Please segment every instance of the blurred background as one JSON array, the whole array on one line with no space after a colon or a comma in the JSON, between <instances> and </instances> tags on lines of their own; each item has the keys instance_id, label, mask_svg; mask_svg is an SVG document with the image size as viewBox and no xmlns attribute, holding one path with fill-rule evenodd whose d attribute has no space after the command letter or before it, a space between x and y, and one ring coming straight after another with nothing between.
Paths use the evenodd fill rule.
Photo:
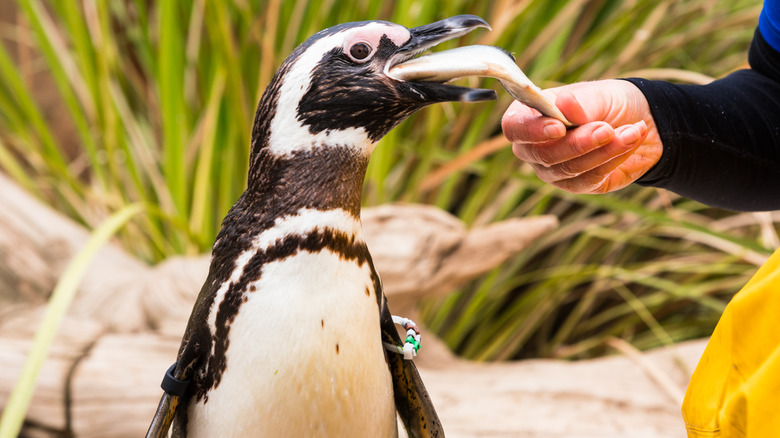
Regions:
<instances>
[{"instance_id":1,"label":"blurred background","mask_svg":"<svg viewBox=\"0 0 780 438\"><path fill-rule=\"evenodd\" d=\"M128 204L141 203L146 209L121 229L116 238L125 250L151 266L172 256L208 253L223 216L244 189L252 121L259 97L278 65L294 47L316 31L341 22L381 18L411 27L463 13L480 15L491 24L493 31L479 30L436 50L474 43L500 46L513 52L527 75L543 88L576 81L635 76L701 84L746 66L746 55L761 6L761 0L599 0L279 1L233 0L149 1L145 0L79 1L1 0L0 9L0 170L37 198L91 229ZM446 298L430 299L422 304L423 321L458 354L471 359L490 361L538 357L574 359L603 355L608 337L618 337L642 350L709 335L726 303L778 244L778 214L740 214L714 209L661 190L633 186L606 196L571 195L542 184L529 168L515 159L500 130L500 117L511 101L494 80L470 80L467 84L499 89L497 103L436 105L419 112L383 139L372 158L364 190L365 206L397 202L434 204L474 227L509 218L551 214L560 218L559 228L534 242L528 250Z\"/></svg>"}]
</instances>

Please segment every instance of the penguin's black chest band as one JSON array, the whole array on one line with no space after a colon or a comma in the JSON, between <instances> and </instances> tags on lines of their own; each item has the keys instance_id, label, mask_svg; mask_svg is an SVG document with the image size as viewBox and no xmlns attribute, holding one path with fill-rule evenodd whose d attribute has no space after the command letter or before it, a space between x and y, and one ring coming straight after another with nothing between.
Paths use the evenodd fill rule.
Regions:
<instances>
[{"instance_id":1,"label":"penguin's black chest band","mask_svg":"<svg viewBox=\"0 0 780 438\"><path fill-rule=\"evenodd\" d=\"M413 320L393 315L393 322L403 327L406 331L407 335L403 346L384 343L385 348L389 351L403 355L406 360L412 360L416 355L421 346L420 341L421 338L419 329ZM166 394L176 397L183 397L186 393L192 379L180 380L173 375L179 362L174 362L166 371L160 386Z\"/></svg>"}]
</instances>

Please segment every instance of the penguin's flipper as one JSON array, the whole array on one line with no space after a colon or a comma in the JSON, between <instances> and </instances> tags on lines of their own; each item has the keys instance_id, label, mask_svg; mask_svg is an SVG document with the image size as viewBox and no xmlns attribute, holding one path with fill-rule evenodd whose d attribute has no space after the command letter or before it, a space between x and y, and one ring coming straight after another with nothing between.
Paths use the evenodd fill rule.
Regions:
<instances>
[{"instance_id":1,"label":"penguin's flipper","mask_svg":"<svg viewBox=\"0 0 780 438\"><path fill-rule=\"evenodd\" d=\"M166 393L164 393L160 401L152 421L146 434L146 438L166 438L169 434L169 430L173 420L176 409L179 403L179 397L172 396Z\"/></svg>"},{"instance_id":2,"label":"penguin's flipper","mask_svg":"<svg viewBox=\"0 0 780 438\"><path fill-rule=\"evenodd\" d=\"M190 371L190 367L179 367L176 361L167 371L161 385L164 391L146 435L146 438L167 438L178 406L181 404L183 395L185 395L188 388L187 376Z\"/></svg>"},{"instance_id":3,"label":"penguin's flipper","mask_svg":"<svg viewBox=\"0 0 780 438\"><path fill-rule=\"evenodd\" d=\"M410 438L444 437L444 431L434 407L415 365L411 360L404 360L403 355L385 351L387 361L393 383L394 396L396 409ZM383 342L395 345L403 345L388 308L386 298L382 295L382 302L380 320Z\"/></svg>"},{"instance_id":4,"label":"penguin's flipper","mask_svg":"<svg viewBox=\"0 0 780 438\"><path fill-rule=\"evenodd\" d=\"M164 391L146 435L146 438L162 438L168 436L179 406L183 406L178 413L177 425L174 426L174 436L185 435L180 432L181 427L186 428L186 419L187 407L194 389L190 379L198 362L199 358L204 356L204 346L209 344L203 341L211 336L208 327L205 323L212 300L209 296L214 286L214 267L211 265L207 279L201 289L184 333L177 357L176 362L168 368L162 381L161 386Z\"/></svg>"}]
</instances>

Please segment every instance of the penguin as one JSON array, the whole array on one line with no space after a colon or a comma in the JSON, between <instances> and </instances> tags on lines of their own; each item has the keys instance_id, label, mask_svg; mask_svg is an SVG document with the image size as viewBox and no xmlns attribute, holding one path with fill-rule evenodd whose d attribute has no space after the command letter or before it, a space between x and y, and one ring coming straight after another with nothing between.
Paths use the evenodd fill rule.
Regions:
<instances>
[{"instance_id":1,"label":"penguin","mask_svg":"<svg viewBox=\"0 0 780 438\"><path fill-rule=\"evenodd\" d=\"M460 15L411 29L384 20L346 23L320 31L301 44L283 61L259 101L253 126L247 188L227 214L213 246L209 272L192 311L174 365L165 373L164 392L146 437L204 437L257 436L274 437L397 437L397 414L410 437L444 437L443 429L414 363L398 353L404 343L397 333L378 274L362 235L360 217L362 183L372 150L382 137L411 114L429 104L452 101L471 102L497 99L495 91L431 82L404 81L390 77L387 70L444 41L489 25L478 16Z\"/></svg>"}]
</instances>

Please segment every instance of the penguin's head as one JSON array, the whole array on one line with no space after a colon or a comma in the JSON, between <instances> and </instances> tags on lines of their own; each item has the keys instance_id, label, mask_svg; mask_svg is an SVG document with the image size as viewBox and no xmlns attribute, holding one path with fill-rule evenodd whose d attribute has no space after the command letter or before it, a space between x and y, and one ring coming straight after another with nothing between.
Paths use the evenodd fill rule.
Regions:
<instances>
[{"instance_id":1,"label":"penguin's head","mask_svg":"<svg viewBox=\"0 0 780 438\"><path fill-rule=\"evenodd\" d=\"M470 102L496 99L496 91L469 88L434 82L412 82L395 79L388 75L389 69L444 41L463 35L479 27L490 28L485 21L473 15L461 15L411 29L390 22L376 21L346 23L318 32L294 50L282 64L264 93L257 110L253 132L252 155L263 149L277 156L286 155L299 150L329 145L359 148L370 154L375 143L395 126L415 111L432 103L452 101Z\"/></svg>"}]
</instances>

